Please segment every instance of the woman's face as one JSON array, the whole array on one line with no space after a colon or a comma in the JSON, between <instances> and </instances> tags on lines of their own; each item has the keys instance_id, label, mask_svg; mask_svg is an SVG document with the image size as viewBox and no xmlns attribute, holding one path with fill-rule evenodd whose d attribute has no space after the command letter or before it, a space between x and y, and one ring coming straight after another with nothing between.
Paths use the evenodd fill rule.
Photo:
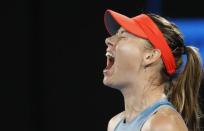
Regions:
<instances>
[{"instance_id":1,"label":"woman's face","mask_svg":"<svg viewBox=\"0 0 204 131\"><path fill-rule=\"evenodd\" d=\"M145 50L145 44L147 44L147 41L143 39L137 37L127 32L122 28L120 28L116 34L106 39L105 44L106 42L107 48L106 52L107 60L107 65L103 72L104 76L103 83L108 86L115 88L120 88L126 86L136 80L140 73L141 67L142 69L143 54Z\"/></svg>"}]
</instances>

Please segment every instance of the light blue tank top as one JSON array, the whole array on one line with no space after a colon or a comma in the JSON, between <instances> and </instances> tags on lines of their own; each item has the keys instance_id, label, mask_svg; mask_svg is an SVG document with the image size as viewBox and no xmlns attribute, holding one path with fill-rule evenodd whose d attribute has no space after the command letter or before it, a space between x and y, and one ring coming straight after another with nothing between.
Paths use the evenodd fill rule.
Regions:
<instances>
[{"instance_id":1,"label":"light blue tank top","mask_svg":"<svg viewBox=\"0 0 204 131\"><path fill-rule=\"evenodd\" d=\"M147 108L142 112L138 114L138 116L134 118L131 122L127 123L124 123L124 119L123 119L119 122L115 128L115 130L113 131L141 131L142 128L144 124L148 119L149 118L157 111L158 111L160 107L165 107L163 106L173 108L175 111L175 107L166 99L161 99L157 101Z\"/></svg>"}]
</instances>

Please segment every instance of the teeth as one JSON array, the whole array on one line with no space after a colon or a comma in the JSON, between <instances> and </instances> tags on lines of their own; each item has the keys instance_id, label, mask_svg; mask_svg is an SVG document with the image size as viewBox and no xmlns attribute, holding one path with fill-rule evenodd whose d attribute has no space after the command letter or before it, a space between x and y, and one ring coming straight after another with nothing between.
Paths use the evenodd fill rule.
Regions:
<instances>
[{"instance_id":1,"label":"teeth","mask_svg":"<svg viewBox=\"0 0 204 131\"><path fill-rule=\"evenodd\" d=\"M113 57L114 59L114 55L109 52L108 51L105 55L108 57Z\"/></svg>"}]
</instances>

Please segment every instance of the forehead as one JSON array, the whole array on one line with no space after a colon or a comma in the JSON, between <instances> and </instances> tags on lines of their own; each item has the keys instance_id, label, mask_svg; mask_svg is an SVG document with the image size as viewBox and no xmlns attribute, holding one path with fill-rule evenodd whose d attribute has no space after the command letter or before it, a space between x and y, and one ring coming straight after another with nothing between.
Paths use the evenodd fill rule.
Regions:
<instances>
[{"instance_id":1,"label":"forehead","mask_svg":"<svg viewBox=\"0 0 204 131\"><path fill-rule=\"evenodd\" d=\"M119 33L120 32L124 32L122 31L128 32L122 27L120 27L117 32Z\"/></svg>"},{"instance_id":2,"label":"forehead","mask_svg":"<svg viewBox=\"0 0 204 131\"><path fill-rule=\"evenodd\" d=\"M121 27L117 30L116 34L118 34L125 33L123 32L130 34L122 27Z\"/></svg>"},{"instance_id":3,"label":"forehead","mask_svg":"<svg viewBox=\"0 0 204 131\"><path fill-rule=\"evenodd\" d=\"M116 35L123 35L134 38L139 39L137 38L141 39L140 38L136 36L131 33L130 33L127 31L122 27L120 27L116 33Z\"/></svg>"}]
</instances>

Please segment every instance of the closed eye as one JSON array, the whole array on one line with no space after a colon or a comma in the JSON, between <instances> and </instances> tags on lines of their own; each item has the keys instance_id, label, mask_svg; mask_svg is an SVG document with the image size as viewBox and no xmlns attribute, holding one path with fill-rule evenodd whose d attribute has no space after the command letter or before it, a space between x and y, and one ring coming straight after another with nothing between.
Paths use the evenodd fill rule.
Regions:
<instances>
[{"instance_id":1,"label":"closed eye","mask_svg":"<svg viewBox=\"0 0 204 131\"><path fill-rule=\"evenodd\" d=\"M119 38L118 36L118 41L128 38L124 36L120 36Z\"/></svg>"}]
</instances>

